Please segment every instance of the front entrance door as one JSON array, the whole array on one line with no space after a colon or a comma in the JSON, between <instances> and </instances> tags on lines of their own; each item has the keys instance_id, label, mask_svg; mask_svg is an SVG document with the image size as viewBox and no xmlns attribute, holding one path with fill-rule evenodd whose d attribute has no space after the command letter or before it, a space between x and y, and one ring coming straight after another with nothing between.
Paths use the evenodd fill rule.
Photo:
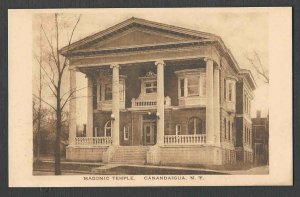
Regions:
<instances>
[{"instance_id":1,"label":"front entrance door","mask_svg":"<svg viewBox=\"0 0 300 197\"><path fill-rule=\"evenodd\" d=\"M155 143L156 124L155 122L144 122L143 127L143 141L144 145L154 145Z\"/></svg>"}]
</instances>

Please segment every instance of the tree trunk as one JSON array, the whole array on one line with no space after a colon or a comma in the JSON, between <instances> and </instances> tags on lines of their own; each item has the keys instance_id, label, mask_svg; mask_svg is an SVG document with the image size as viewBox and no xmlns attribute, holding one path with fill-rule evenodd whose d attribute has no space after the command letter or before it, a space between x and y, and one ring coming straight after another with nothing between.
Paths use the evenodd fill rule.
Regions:
<instances>
[{"instance_id":1,"label":"tree trunk","mask_svg":"<svg viewBox=\"0 0 300 197\"><path fill-rule=\"evenodd\" d=\"M56 115L57 119L56 124L56 133L55 150L55 175L60 175L61 173L61 167L60 146L61 128L61 111L60 100L60 96L58 93L57 100L57 108Z\"/></svg>"}]
</instances>

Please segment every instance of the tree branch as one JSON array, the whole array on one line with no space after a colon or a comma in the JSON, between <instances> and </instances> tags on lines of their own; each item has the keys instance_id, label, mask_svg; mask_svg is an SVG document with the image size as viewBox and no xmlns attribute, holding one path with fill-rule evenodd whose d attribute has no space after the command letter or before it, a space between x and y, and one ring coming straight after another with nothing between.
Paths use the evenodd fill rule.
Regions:
<instances>
[{"instance_id":1,"label":"tree branch","mask_svg":"<svg viewBox=\"0 0 300 197\"><path fill-rule=\"evenodd\" d=\"M71 34L70 38L68 42L68 46L70 46L74 33L77 26L81 18L81 16L80 14L75 24L71 33ZM67 64L66 65L67 58L65 57L63 65L62 72L62 74L65 68L66 68Z\"/></svg>"},{"instance_id":2,"label":"tree branch","mask_svg":"<svg viewBox=\"0 0 300 197\"><path fill-rule=\"evenodd\" d=\"M56 66L57 64L57 59L56 61L54 50L52 44L49 39L43 27L43 25L41 25L41 27L46 38L48 44L51 49L51 52L54 59Z\"/></svg>"},{"instance_id":3,"label":"tree branch","mask_svg":"<svg viewBox=\"0 0 300 197\"><path fill-rule=\"evenodd\" d=\"M49 79L52 84L57 91L57 87L54 81L55 80L51 78L48 73L44 68L36 56L35 54L35 58L44 72Z\"/></svg>"},{"instance_id":4,"label":"tree branch","mask_svg":"<svg viewBox=\"0 0 300 197\"><path fill-rule=\"evenodd\" d=\"M39 99L50 107L55 111L56 111L58 110L46 101L41 98L40 99L37 95L33 94L33 96Z\"/></svg>"}]
</instances>

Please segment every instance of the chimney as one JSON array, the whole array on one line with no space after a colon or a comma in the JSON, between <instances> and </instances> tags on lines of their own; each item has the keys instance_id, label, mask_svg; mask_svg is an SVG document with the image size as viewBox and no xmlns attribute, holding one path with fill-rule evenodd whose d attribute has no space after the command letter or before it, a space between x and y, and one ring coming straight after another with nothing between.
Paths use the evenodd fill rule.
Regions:
<instances>
[{"instance_id":1,"label":"chimney","mask_svg":"<svg viewBox=\"0 0 300 197\"><path fill-rule=\"evenodd\" d=\"M261 110L257 110L256 115L257 118L261 118Z\"/></svg>"}]
</instances>

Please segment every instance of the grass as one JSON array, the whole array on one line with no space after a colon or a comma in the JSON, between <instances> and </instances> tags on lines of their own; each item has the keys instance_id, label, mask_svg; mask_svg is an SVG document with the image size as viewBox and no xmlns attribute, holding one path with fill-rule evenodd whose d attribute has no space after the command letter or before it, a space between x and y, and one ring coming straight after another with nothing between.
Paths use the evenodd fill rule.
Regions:
<instances>
[{"instance_id":1,"label":"grass","mask_svg":"<svg viewBox=\"0 0 300 197\"><path fill-rule=\"evenodd\" d=\"M65 163L61 163L61 170L64 171L83 171L90 172L93 168L101 166L100 164L91 165L81 164L75 164ZM37 161L39 162L34 162L33 166L33 170L35 171L44 170L54 171L55 165L54 163L45 162Z\"/></svg>"}]
</instances>

